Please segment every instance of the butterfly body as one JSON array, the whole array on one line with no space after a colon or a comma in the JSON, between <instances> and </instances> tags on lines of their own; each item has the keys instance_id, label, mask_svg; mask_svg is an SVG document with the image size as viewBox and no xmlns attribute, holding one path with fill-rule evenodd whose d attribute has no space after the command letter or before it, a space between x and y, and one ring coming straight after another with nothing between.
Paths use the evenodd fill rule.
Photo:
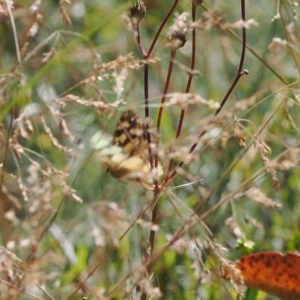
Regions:
<instances>
[{"instance_id":1,"label":"butterfly body","mask_svg":"<svg viewBox=\"0 0 300 300\"><path fill-rule=\"evenodd\" d=\"M156 171L152 172L149 157L149 150L147 138L146 126L138 116L131 110L127 110L121 115L115 130L113 137L101 131L96 133L92 138L92 146L98 151L97 155L99 159L110 173L115 177L121 180L137 180L146 182L150 182L154 177L156 175L160 176L162 173L162 167L160 163Z\"/></svg>"}]
</instances>

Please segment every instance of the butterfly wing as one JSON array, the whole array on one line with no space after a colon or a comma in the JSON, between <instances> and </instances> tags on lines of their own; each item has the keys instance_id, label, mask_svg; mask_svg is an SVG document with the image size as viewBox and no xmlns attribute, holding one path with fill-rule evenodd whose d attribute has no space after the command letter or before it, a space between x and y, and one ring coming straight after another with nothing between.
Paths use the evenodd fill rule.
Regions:
<instances>
[{"instance_id":1,"label":"butterfly wing","mask_svg":"<svg viewBox=\"0 0 300 300\"><path fill-rule=\"evenodd\" d=\"M154 178L151 175L151 169L149 159L148 143L146 137L146 131L145 126L141 119L131 110L126 110L120 117L113 137L103 132L96 133L92 139L93 148L99 150L98 155L100 160L111 174L115 177L122 180L135 180L150 181ZM158 175L162 175L162 168L159 162Z\"/></svg>"},{"instance_id":2,"label":"butterfly wing","mask_svg":"<svg viewBox=\"0 0 300 300\"><path fill-rule=\"evenodd\" d=\"M137 179L143 177L143 175L149 174L150 170L148 143L147 142L146 135L145 126L140 118L131 110L127 110L121 115L115 130L113 139L112 144L122 147L122 151L125 155L129 156L121 162L119 166L118 170L125 174L124 179L130 180L131 179Z\"/></svg>"}]
</instances>

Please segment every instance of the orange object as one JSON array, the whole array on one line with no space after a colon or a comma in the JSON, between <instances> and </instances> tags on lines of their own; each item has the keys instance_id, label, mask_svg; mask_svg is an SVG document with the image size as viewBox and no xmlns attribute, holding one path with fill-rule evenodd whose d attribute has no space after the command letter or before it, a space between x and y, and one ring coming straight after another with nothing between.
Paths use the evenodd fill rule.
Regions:
<instances>
[{"instance_id":1,"label":"orange object","mask_svg":"<svg viewBox=\"0 0 300 300\"><path fill-rule=\"evenodd\" d=\"M261 290L269 294L288 300L300 300L300 255L297 253L290 253L284 254L276 252L261 252L242 257L241 259L234 263L234 267L239 270L246 286ZM231 279L233 271L229 266L224 268L222 277L226 279Z\"/></svg>"}]
</instances>

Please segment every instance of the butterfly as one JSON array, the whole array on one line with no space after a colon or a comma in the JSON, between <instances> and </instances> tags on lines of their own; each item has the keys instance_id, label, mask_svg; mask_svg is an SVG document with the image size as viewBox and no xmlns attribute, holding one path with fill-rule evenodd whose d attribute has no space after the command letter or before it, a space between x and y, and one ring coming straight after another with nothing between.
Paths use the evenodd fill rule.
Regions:
<instances>
[{"instance_id":1,"label":"butterfly","mask_svg":"<svg viewBox=\"0 0 300 300\"><path fill-rule=\"evenodd\" d=\"M91 142L92 147L97 151L97 156L110 174L115 177L121 180L138 180L145 188L152 189L146 182L151 182L155 176L159 176L163 174L161 162L159 161L157 169L151 170L149 155L149 147L147 139L147 125L140 119L136 113L131 110L127 110L121 114L119 119L113 136L110 135L103 131L99 131L92 137ZM151 147L153 153L155 150L155 135L148 129L151 135L154 147Z\"/></svg>"}]
</instances>

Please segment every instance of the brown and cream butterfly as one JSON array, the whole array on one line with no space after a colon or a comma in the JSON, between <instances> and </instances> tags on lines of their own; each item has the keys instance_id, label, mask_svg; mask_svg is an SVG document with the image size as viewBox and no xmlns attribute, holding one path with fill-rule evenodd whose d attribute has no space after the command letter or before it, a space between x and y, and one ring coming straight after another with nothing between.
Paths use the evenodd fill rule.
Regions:
<instances>
[{"instance_id":1,"label":"brown and cream butterfly","mask_svg":"<svg viewBox=\"0 0 300 300\"><path fill-rule=\"evenodd\" d=\"M146 124L138 117L136 113L131 110L128 110L122 113L118 122L113 136L110 135L102 131L97 132L92 138L91 141L92 147L97 151L97 155L99 159L110 173L115 177L121 180L136 180L142 183L145 187L150 188L145 182L151 182L155 176L159 176L163 174L161 162L159 162L157 170L151 170L146 128ZM153 145L153 149L155 152L155 135L151 133ZM151 127L148 131L151 132Z\"/></svg>"}]
</instances>

